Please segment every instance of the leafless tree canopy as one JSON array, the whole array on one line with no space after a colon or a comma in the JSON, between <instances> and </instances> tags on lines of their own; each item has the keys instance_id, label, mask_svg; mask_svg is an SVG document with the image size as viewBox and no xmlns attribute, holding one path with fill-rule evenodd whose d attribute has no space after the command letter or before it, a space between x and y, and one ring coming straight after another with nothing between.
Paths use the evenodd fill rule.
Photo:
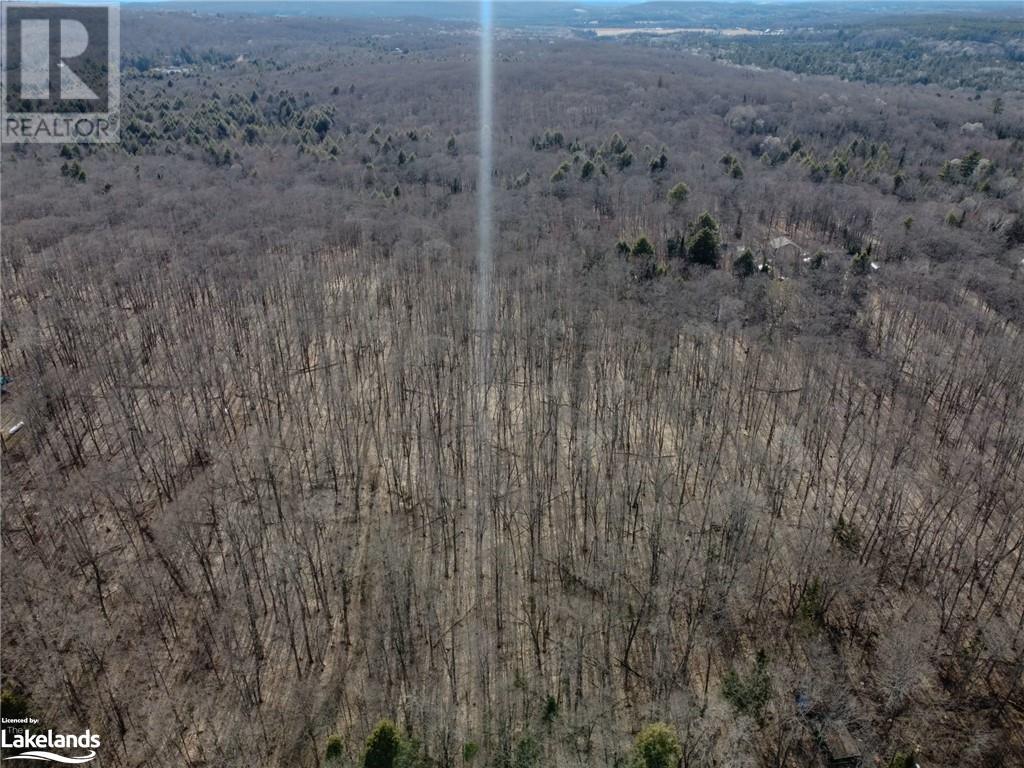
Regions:
<instances>
[{"instance_id":1,"label":"leafless tree canopy","mask_svg":"<svg viewBox=\"0 0 1024 768\"><path fill-rule=\"evenodd\" d=\"M26 425L4 445L2 502L4 687L53 729L89 727L103 736L102 766L362 766L365 739L383 717L394 721L423 766L622 766L642 725L668 723L683 766L807 766L822 760L819 734L838 728L853 734L867 762L914 750L925 766L1013 766L1024 762L1024 215L1022 94L869 84L741 68L660 46L503 32L496 45L494 332L479 326L475 309L476 39L472 24L218 17L124 11L124 139L119 147L4 147L3 423Z\"/></svg>"}]
</instances>

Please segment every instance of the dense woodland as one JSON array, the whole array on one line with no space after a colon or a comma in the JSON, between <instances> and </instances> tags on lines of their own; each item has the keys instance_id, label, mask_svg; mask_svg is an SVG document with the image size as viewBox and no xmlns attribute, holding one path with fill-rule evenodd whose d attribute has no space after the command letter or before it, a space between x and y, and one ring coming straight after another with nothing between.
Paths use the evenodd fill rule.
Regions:
<instances>
[{"instance_id":1,"label":"dense woodland","mask_svg":"<svg viewBox=\"0 0 1024 768\"><path fill-rule=\"evenodd\" d=\"M121 144L3 147L3 425L26 424L3 448L3 713L28 712L55 730L90 728L104 738L95 764L106 766L307 766L539 768L549 766L828 766L838 732L854 741L865 765L1010 768L1024 763L1024 96L996 81L957 89L878 76L875 83L737 66L665 44L502 26L495 44L494 278L483 305L477 280L478 30L460 20L305 19L124 9Z\"/></svg>"},{"instance_id":2,"label":"dense woodland","mask_svg":"<svg viewBox=\"0 0 1024 768\"><path fill-rule=\"evenodd\" d=\"M695 41L698 48L738 64L785 69L802 73L834 75L845 79L892 83L937 84L949 88L972 88L979 92L1017 90L1024 88L1024 23L1017 19L959 18L952 24L948 15L922 16L910 20L899 17L872 20L863 24L796 30L787 34L728 38L717 35L700 35ZM684 35L682 41L694 41L694 35Z\"/></svg>"}]
</instances>

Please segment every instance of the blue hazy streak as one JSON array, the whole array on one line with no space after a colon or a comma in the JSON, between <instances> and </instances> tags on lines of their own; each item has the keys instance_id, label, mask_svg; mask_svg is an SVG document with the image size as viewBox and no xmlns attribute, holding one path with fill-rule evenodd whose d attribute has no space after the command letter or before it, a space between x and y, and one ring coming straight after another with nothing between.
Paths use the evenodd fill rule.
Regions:
<instances>
[{"instance_id":1,"label":"blue hazy streak","mask_svg":"<svg viewBox=\"0 0 1024 768\"><path fill-rule=\"evenodd\" d=\"M485 386L489 377L492 315L491 302L493 262L492 243L492 179L493 157L492 141L493 103L493 37L492 0L481 0L480 7L481 32L479 66L479 159L477 189L477 215L478 237L477 264L477 329L481 335L482 373Z\"/></svg>"}]
</instances>

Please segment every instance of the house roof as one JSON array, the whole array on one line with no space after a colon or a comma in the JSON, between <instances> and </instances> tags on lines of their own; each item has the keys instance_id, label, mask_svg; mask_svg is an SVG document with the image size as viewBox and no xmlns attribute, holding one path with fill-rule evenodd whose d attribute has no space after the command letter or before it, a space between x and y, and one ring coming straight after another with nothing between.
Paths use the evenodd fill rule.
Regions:
<instances>
[{"instance_id":1,"label":"house roof","mask_svg":"<svg viewBox=\"0 0 1024 768\"><path fill-rule=\"evenodd\" d=\"M825 744L830 757L834 761L842 761L856 759L861 756L858 745L846 728L842 726L835 726L826 731L824 738Z\"/></svg>"},{"instance_id":2,"label":"house roof","mask_svg":"<svg viewBox=\"0 0 1024 768\"><path fill-rule=\"evenodd\" d=\"M790 239L784 236L780 236L771 239L769 242L770 248L777 250L784 247L790 246L799 247Z\"/></svg>"}]
</instances>

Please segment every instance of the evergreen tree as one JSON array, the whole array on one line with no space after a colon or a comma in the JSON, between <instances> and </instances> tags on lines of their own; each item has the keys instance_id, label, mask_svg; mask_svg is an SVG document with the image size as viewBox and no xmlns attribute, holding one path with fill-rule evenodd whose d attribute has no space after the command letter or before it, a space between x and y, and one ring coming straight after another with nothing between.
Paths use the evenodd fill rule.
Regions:
<instances>
[{"instance_id":1,"label":"evergreen tree","mask_svg":"<svg viewBox=\"0 0 1024 768\"><path fill-rule=\"evenodd\" d=\"M343 752L343 746L341 738L337 735L333 735L328 738L325 753L325 758L328 762L337 761L341 759Z\"/></svg>"},{"instance_id":2,"label":"evergreen tree","mask_svg":"<svg viewBox=\"0 0 1024 768\"><path fill-rule=\"evenodd\" d=\"M733 264L733 272L738 277L744 278L753 275L757 268L755 262L753 254L749 249L745 248L737 257Z\"/></svg>"},{"instance_id":3,"label":"evergreen tree","mask_svg":"<svg viewBox=\"0 0 1024 768\"><path fill-rule=\"evenodd\" d=\"M692 229L692 234L686 248L692 262L717 267L720 253L720 239L718 223L706 212L701 214Z\"/></svg>"},{"instance_id":4,"label":"evergreen tree","mask_svg":"<svg viewBox=\"0 0 1024 768\"><path fill-rule=\"evenodd\" d=\"M397 759L402 747L402 740L394 724L388 720L382 720L373 731L367 741L363 761L363 768L394 768Z\"/></svg>"},{"instance_id":5,"label":"evergreen tree","mask_svg":"<svg viewBox=\"0 0 1024 768\"><path fill-rule=\"evenodd\" d=\"M767 655L762 651L757 652L754 668L744 677L731 669L727 672L723 684L723 695L733 706L738 713L752 717L760 723L762 721L764 708L767 704L771 694L771 679L768 669Z\"/></svg>"},{"instance_id":6,"label":"evergreen tree","mask_svg":"<svg viewBox=\"0 0 1024 768\"><path fill-rule=\"evenodd\" d=\"M862 275L867 274L870 270L870 254L866 251L860 251L854 258L851 267L852 271L856 274Z\"/></svg>"},{"instance_id":7,"label":"evergreen tree","mask_svg":"<svg viewBox=\"0 0 1024 768\"><path fill-rule=\"evenodd\" d=\"M660 154L650 161L650 170L652 173L664 170L667 166L668 159L666 150L663 148Z\"/></svg>"},{"instance_id":8,"label":"evergreen tree","mask_svg":"<svg viewBox=\"0 0 1024 768\"><path fill-rule=\"evenodd\" d=\"M686 201L690 191L687 185L683 182L679 182L669 191L668 196L670 201L676 204L680 204Z\"/></svg>"},{"instance_id":9,"label":"evergreen tree","mask_svg":"<svg viewBox=\"0 0 1024 768\"><path fill-rule=\"evenodd\" d=\"M669 237L666 244L667 256L670 258L680 258L686 255L685 239L681 233L677 231L674 235Z\"/></svg>"},{"instance_id":10,"label":"evergreen tree","mask_svg":"<svg viewBox=\"0 0 1024 768\"><path fill-rule=\"evenodd\" d=\"M653 255L655 251L653 247L646 237L640 237L636 242L632 250L632 256L637 257Z\"/></svg>"},{"instance_id":11,"label":"evergreen tree","mask_svg":"<svg viewBox=\"0 0 1024 768\"><path fill-rule=\"evenodd\" d=\"M664 723L656 723L645 727L637 736L634 746L634 761L637 768L677 768L681 759L682 752L678 738L672 728Z\"/></svg>"}]
</instances>

